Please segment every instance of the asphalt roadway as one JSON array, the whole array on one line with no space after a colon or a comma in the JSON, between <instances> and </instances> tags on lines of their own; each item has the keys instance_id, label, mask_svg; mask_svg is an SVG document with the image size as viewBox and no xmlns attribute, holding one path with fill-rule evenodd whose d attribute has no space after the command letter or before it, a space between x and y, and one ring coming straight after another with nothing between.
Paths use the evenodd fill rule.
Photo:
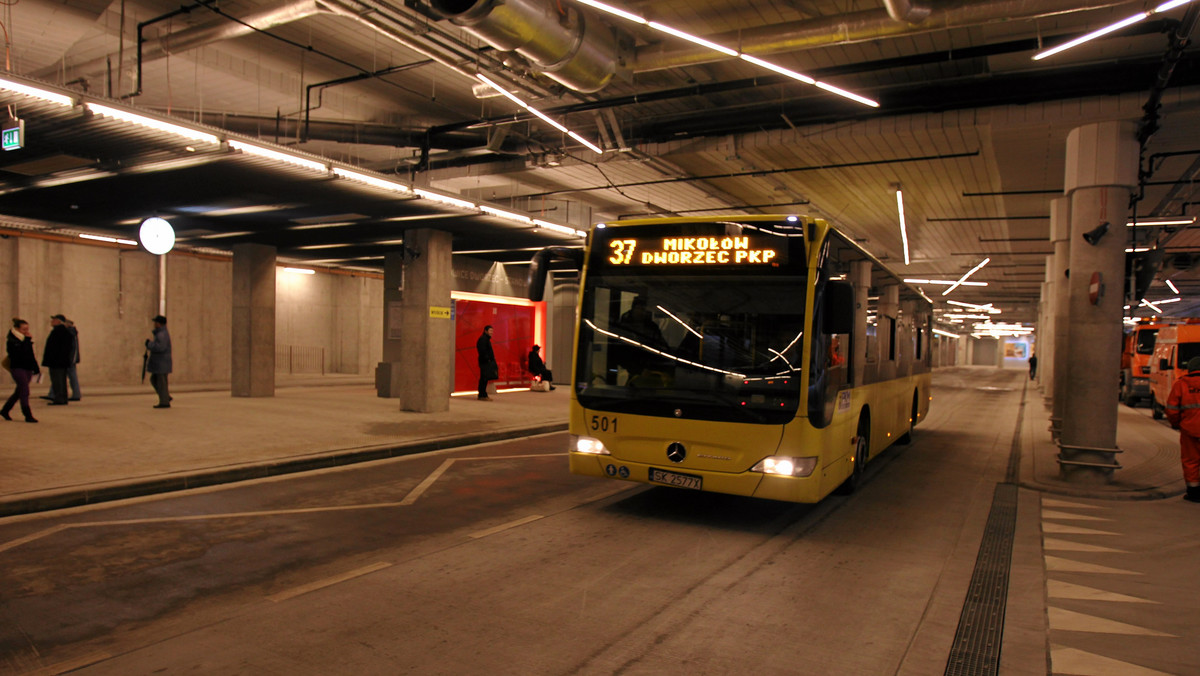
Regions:
<instances>
[{"instance_id":1,"label":"asphalt roadway","mask_svg":"<svg viewBox=\"0 0 1200 676\"><path fill-rule=\"evenodd\" d=\"M1200 674L1200 628L1194 620L1199 507L1173 498L1139 500L1066 496L1015 483L1012 459L1029 442L1027 429L1039 412L1021 372L988 370L972 374L969 384L958 371L935 377L934 405L911 445L892 449L873 462L859 492L813 505L794 505L571 476L566 471L566 434L557 433L0 520L0 673L148 674L153 673L258 674L950 674L997 504L998 486L1012 488L1016 506L1000 614L987 623L1001 637L994 674Z\"/></svg>"}]
</instances>

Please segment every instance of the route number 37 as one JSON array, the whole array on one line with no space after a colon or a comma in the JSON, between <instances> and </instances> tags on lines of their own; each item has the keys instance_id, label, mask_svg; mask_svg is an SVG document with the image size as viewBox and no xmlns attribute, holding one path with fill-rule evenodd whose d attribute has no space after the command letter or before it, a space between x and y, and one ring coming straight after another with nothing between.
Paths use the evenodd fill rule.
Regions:
<instances>
[{"instance_id":1,"label":"route number 37","mask_svg":"<svg viewBox=\"0 0 1200 676\"><path fill-rule=\"evenodd\" d=\"M608 432L610 430L616 434L618 421L616 417L611 418L604 416L593 415L590 422L590 426L593 431Z\"/></svg>"},{"instance_id":2,"label":"route number 37","mask_svg":"<svg viewBox=\"0 0 1200 676\"><path fill-rule=\"evenodd\" d=\"M626 239L622 240L610 240L609 245L614 254L609 257L609 262L615 265L626 265L630 263L636 247L637 240L631 239Z\"/></svg>"}]
</instances>

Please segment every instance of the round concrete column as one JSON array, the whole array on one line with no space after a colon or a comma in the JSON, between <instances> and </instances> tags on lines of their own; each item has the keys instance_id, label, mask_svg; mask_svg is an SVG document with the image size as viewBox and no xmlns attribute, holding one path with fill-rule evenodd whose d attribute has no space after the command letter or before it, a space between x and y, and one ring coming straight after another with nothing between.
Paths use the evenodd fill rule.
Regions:
<instances>
[{"instance_id":1,"label":"round concrete column","mask_svg":"<svg viewBox=\"0 0 1200 676\"><path fill-rule=\"evenodd\" d=\"M1066 355L1066 379L1068 383L1060 441L1064 472L1070 477L1075 470L1094 476L1097 468L1077 463L1112 464L1115 456L1086 449L1116 449L1118 390L1122 330L1124 267L1126 239L1125 224L1131 190L1136 184L1139 148L1132 123L1108 122L1077 127L1068 134L1065 188L1071 199L1070 226L1069 328ZM1111 475L1111 470L1098 473Z\"/></svg>"},{"instance_id":2,"label":"round concrete column","mask_svg":"<svg viewBox=\"0 0 1200 676\"><path fill-rule=\"evenodd\" d=\"M1051 425L1052 435L1056 440L1061 433L1062 421L1065 414L1066 388L1066 361L1068 350L1069 316L1069 281L1067 277L1070 261L1071 242L1070 237L1070 198L1059 198L1051 201L1051 233L1050 238L1053 243L1054 253L1051 258L1052 274L1055 280L1052 307L1052 335L1048 337L1053 346L1050 357L1044 362L1049 371L1050 383L1045 390L1051 401Z\"/></svg>"}]
</instances>

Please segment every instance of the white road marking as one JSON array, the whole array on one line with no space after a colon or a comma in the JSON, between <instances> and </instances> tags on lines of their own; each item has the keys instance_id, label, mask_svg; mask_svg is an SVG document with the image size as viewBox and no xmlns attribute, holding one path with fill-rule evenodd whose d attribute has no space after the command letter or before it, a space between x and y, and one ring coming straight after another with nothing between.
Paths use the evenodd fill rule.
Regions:
<instances>
[{"instance_id":1,"label":"white road marking","mask_svg":"<svg viewBox=\"0 0 1200 676\"><path fill-rule=\"evenodd\" d=\"M409 493L400 503L402 505L410 505L416 502L427 489L433 485L441 475L453 465L456 459L447 459L433 472Z\"/></svg>"},{"instance_id":2,"label":"white road marking","mask_svg":"<svg viewBox=\"0 0 1200 676\"><path fill-rule=\"evenodd\" d=\"M1159 602L1089 587L1055 580L1047 580L1047 594L1049 598L1067 599L1076 600L1158 604Z\"/></svg>"},{"instance_id":3,"label":"white road marking","mask_svg":"<svg viewBox=\"0 0 1200 676\"><path fill-rule=\"evenodd\" d=\"M1042 530L1047 533L1066 534L1093 535L1120 535L1117 533L1099 530L1042 521Z\"/></svg>"},{"instance_id":4,"label":"white road marking","mask_svg":"<svg viewBox=\"0 0 1200 676\"><path fill-rule=\"evenodd\" d=\"M310 583L268 596L267 599L276 603L314 591L329 587L339 583L360 577L376 571L391 567L393 563L383 562L379 562L346 573Z\"/></svg>"},{"instance_id":5,"label":"white road marking","mask_svg":"<svg viewBox=\"0 0 1200 676\"><path fill-rule=\"evenodd\" d=\"M1130 663L1059 645L1050 645L1052 667L1051 672L1057 674L1087 674L1091 676L1172 676L1166 673L1143 667Z\"/></svg>"},{"instance_id":6,"label":"white road marking","mask_svg":"<svg viewBox=\"0 0 1200 676\"><path fill-rule=\"evenodd\" d=\"M479 539L535 521L545 517L541 515L534 515L504 524L485 530L470 534L469 537L473 539Z\"/></svg>"},{"instance_id":7,"label":"white road marking","mask_svg":"<svg viewBox=\"0 0 1200 676\"><path fill-rule=\"evenodd\" d=\"M1152 636L1178 638L1177 636L1125 623L1049 606L1048 610L1049 626L1053 630L1129 635Z\"/></svg>"},{"instance_id":8,"label":"white road marking","mask_svg":"<svg viewBox=\"0 0 1200 676\"><path fill-rule=\"evenodd\" d=\"M112 654L101 652L85 655L81 657L40 668L29 672L25 672L23 676L55 676L83 668L111 658Z\"/></svg>"},{"instance_id":9,"label":"white road marking","mask_svg":"<svg viewBox=\"0 0 1200 676\"><path fill-rule=\"evenodd\" d=\"M1076 561L1052 556L1044 556L1047 571L1101 574L1132 575L1143 575L1143 573Z\"/></svg>"},{"instance_id":10,"label":"white road marking","mask_svg":"<svg viewBox=\"0 0 1200 676\"><path fill-rule=\"evenodd\" d=\"M1099 506L1074 502L1070 501L1053 498L1042 498L1042 505L1045 506L1062 508L1085 509L1100 509Z\"/></svg>"},{"instance_id":11,"label":"white road marking","mask_svg":"<svg viewBox=\"0 0 1200 676\"><path fill-rule=\"evenodd\" d=\"M1043 509L1042 514L1043 519L1077 520L1092 521L1111 521L1111 519L1100 517L1081 515L1058 511L1052 511Z\"/></svg>"},{"instance_id":12,"label":"white road marking","mask_svg":"<svg viewBox=\"0 0 1200 676\"><path fill-rule=\"evenodd\" d=\"M0 544L0 553L19 546L42 538L72 527L72 525L60 524L5 543Z\"/></svg>"},{"instance_id":13,"label":"white road marking","mask_svg":"<svg viewBox=\"0 0 1200 676\"><path fill-rule=\"evenodd\" d=\"M1128 553L1127 551L1103 546L1087 544L1047 537L1043 543L1043 549L1047 551L1070 551L1083 552L1106 553Z\"/></svg>"}]
</instances>

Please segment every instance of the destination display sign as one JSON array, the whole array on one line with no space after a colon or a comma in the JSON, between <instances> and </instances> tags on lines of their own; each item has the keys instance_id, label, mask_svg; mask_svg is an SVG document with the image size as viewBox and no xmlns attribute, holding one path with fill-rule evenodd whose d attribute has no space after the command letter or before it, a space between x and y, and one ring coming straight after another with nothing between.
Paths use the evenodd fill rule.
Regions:
<instances>
[{"instance_id":1,"label":"destination display sign","mask_svg":"<svg viewBox=\"0 0 1200 676\"><path fill-rule=\"evenodd\" d=\"M663 237L615 238L607 242L608 254L604 260L613 266L649 266L672 267L694 266L709 267L738 266L775 266L787 263L787 241L783 238L756 236L681 236L677 237Z\"/></svg>"}]
</instances>

